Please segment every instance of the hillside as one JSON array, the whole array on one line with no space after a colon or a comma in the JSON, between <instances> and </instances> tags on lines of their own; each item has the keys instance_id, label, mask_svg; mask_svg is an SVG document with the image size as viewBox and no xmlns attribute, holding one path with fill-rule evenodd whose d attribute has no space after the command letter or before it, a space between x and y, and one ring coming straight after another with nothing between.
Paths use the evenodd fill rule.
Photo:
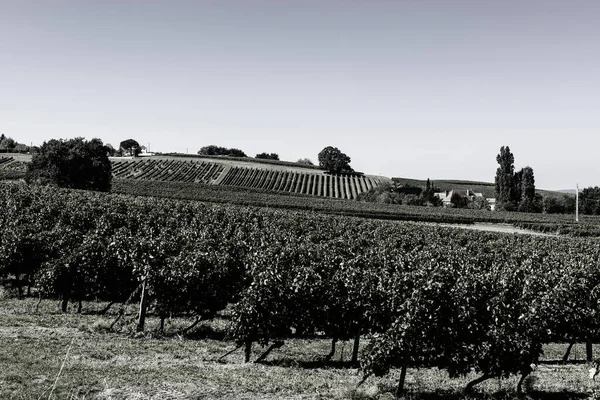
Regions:
<instances>
[{"instance_id":1,"label":"hillside","mask_svg":"<svg viewBox=\"0 0 600 400\"><path fill-rule=\"evenodd\" d=\"M230 157L183 155L178 154L143 158L112 158L114 179L191 183L199 183L222 186L252 189L290 194L299 194L322 197L344 199L355 199L359 194L372 188L383 182L390 181L390 178L371 175L345 176L328 174L314 166L300 164L292 162ZM487 198L495 197L495 183L446 179L430 181L440 190L470 190L481 193ZM0 179L17 179L23 176L31 156L24 154L0 154ZM427 182L423 180L398 177L392 178L395 182L424 188ZM568 194L559 191L537 190L544 197L562 197Z\"/></svg>"},{"instance_id":2,"label":"hillside","mask_svg":"<svg viewBox=\"0 0 600 400\"><path fill-rule=\"evenodd\" d=\"M361 193L368 190L389 179L381 176L361 175L333 175L311 166L287 162L266 162L260 160L219 157L153 156L155 157L123 158L111 158L113 169L113 179L118 180L193 183L191 184L206 184L294 194L298 194L339 199L354 199ZM7 155L0 159L0 177L12 179L21 177L31 156L21 155Z\"/></svg>"},{"instance_id":3,"label":"hillside","mask_svg":"<svg viewBox=\"0 0 600 400\"><path fill-rule=\"evenodd\" d=\"M219 157L207 158L159 156L160 157L129 159L113 159L113 176L117 179L123 179L196 183L245 188L344 199L354 199L361 193L389 179L384 177L366 175L356 176L334 175L328 174L321 170L288 164L255 163L236 159L231 160Z\"/></svg>"}]
</instances>

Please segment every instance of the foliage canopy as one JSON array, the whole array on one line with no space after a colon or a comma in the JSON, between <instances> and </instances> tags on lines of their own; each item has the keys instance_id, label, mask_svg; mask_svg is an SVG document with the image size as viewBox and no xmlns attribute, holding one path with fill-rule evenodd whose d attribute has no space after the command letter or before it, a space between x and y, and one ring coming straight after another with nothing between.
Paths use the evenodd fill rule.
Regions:
<instances>
[{"instance_id":1,"label":"foliage canopy","mask_svg":"<svg viewBox=\"0 0 600 400\"><path fill-rule=\"evenodd\" d=\"M53 139L44 143L34 155L26 173L26 181L44 184L51 184L68 188L102 191L107 192L111 189L112 166L108 158L108 150L100 139L94 139L87 141L82 138L77 138L66 140Z\"/></svg>"},{"instance_id":2,"label":"foliage canopy","mask_svg":"<svg viewBox=\"0 0 600 400\"><path fill-rule=\"evenodd\" d=\"M319 166L329 172L337 174L344 173L355 172L350 166L351 158L346 154L341 152L338 148L331 146L326 146L318 155Z\"/></svg>"}]
</instances>

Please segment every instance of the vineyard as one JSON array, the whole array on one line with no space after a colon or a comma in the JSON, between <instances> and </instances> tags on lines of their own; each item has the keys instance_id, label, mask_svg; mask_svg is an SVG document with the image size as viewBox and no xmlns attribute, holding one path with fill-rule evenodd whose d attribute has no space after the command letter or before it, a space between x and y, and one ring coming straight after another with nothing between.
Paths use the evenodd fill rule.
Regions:
<instances>
[{"instance_id":1,"label":"vineyard","mask_svg":"<svg viewBox=\"0 0 600 400\"><path fill-rule=\"evenodd\" d=\"M471 224L479 222L486 223L507 223L537 232L579 237L600 237L600 217L582 216L577 224L572 215L512 213L474 210L421 207L360 202L352 200L360 193L382 182L384 178L372 176L339 176L326 174L313 168L288 168L290 163L280 162L269 167L258 167L253 162L203 157L159 157L148 159L125 159L113 160L113 177L112 192L117 193L218 203L224 203L284 209L317 211L331 214L392 220ZM11 155L0 158L0 179L19 179L24 177L28 158L21 155L14 159Z\"/></svg>"},{"instance_id":2,"label":"vineyard","mask_svg":"<svg viewBox=\"0 0 600 400\"><path fill-rule=\"evenodd\" d=\"M540 214L536 213L492 212L480 210L427 207L361 202L350 200L306 196L292 193L285 193L230 186L207 185L178 182L161 182L157 184L149 181L120 179L113 181L112 192L139 196L156 197L217 203L222 203L293 210L305 210L330 214L387 220L466 224L479 223L497 223L508 224L538 232L581 237L600 237L600 216L580 216L580 222L576 223L570 214Z\"/></svg>"},{"instance_id":3,"label":"vineyard","mask_svg":"<svg viewBox=\"0 0 600 400\"><path fill-rule=\"evenodd\" d=\"M224 169L224 165L210 162L200 161L188 161L157 159L148 159L150 160L132 161L113 161L113 177L119 179L133 179L157 181L169 181L191 183L213 183L220 176Z\"/></svg>"},{"instance_id":4,"label":"vineyard","mask_svg":"<svg viewBox=\"0 0 600 400\"><path fill-rule=\"evenodd\" d=\"M27 163L20 160L18 160L11 156L0 156L0 180L4 179L8 179L10 180L23 178L27 167Z\"/></svg>"},{"instance_id":5,"label":"vineyard","mask_svg":"<svg viewBox=\"0 0 600 400\"><path fill-rule=\"evenodd\" d=\"M16 171L23 172L25 171L27 167L27 163L9 156L10 157L0 157L0 169L10 171Z\"/></svg>"},{"instance_id":6,"label":"vineyard","mask_svg":"<svg viewBox=\"0 0 600 400\"><path fill-rule=\"evenodd\" d=\"M163 158L153 158L138 160L113 160L113 177L119 179L142 180L193 183L204 183L218 185L239 187L333 198L350 199L355 199L359 194L372 188L383 182L387 178L361 175L350 176L346 175L331 175L313 168L259 167L244 165L240 162L234 163L219 160Z\"/></svg>"},{"instance_id":7,"label":"vineyard","mask_svg":"<svg viewBox=\"0 0 600 400\"><path fill-rule=\"evenodd\" d=\"M288 340L329 338L333 355L338 341L354 340L351 362L359 364L363 379L384 375L400 367L399 392L409 367L437 367L453 379L475 372L481 376L467 385L467 390L487 379L520 375L519 388L538 363L545 343L567 343L597 340L600 327L600 242L590 239L534 237L465 231L410 223L378 221L312 213L218 205L208 206L194 202L93 193L29 186L17 183L0 183L0 277L22 297L29 292L51 299L60 299L64 312L72 301L100 300L124 305L138 302L134 331L144 331L147 309L159 318L161 330L166 320L179 315L204 321L228 309L231 314L227 336L244 351L246 361L251 361L253 344L270 347L256 361L262 362ZM127 318L122 312L109 328L116 333L127 329ZM360 353L359 341L367 341Z\"/></svg>"}]
</instances>

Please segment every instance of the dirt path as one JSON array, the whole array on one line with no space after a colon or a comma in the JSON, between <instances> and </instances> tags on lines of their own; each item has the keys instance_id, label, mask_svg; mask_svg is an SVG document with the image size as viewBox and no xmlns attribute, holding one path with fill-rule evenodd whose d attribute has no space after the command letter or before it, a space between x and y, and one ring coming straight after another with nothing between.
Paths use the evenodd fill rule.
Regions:
<instances>
[{"instance_id":1,"label":"dirt path","mask_svg":"<svg viewBox=\"0 0 600 400\"><path fill-rule=\"evenodd\" d=\"M496 232L513 234L517 233L518 234L532 235L536 236L555 237L559 235L538 232L515 227L509 224L480 223L475 223L470 225L466 224L449 224L439 223L434 225L447 227L458 228L482 231Z\"/></svg>"}]
</instances>

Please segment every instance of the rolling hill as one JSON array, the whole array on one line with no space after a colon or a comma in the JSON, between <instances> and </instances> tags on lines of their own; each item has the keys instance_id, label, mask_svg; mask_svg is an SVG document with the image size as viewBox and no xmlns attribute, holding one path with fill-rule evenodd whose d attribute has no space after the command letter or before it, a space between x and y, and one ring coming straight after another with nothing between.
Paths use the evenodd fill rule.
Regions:
<instances>
[{"instance_id":1,"label":"rolling hill","mask_svg":"<svg viewBox=\"0 0 600 400\"><path fill-rule=\"evenodd\" d=\"M339 199L355 199L358 195L384 182L391 182L390 178L371 175L334 175L328 174L314 166L282 161L258 160L251 158L217 157L175 154L162 156L131 158L111 158L113 165L113 178L117 180L137 181L178 182L189 184L206 184L227 187L260 190L276 193L296 194ZM495 183L446 179L430 181L440 190L470 190L481 193L487 198L495 197ZM23 177L27 164L31 159L31 155L19 154L0 154L0 179L17 179ZM397 183L425 188L426 181L399 177L391 179ZM560 197L573 194L558 191L538 190L544 197Z\"/></svg>"},{"instance_id":2,"label":"rolling hill","mask_svg":"<svg viewBox=\"0 0 600 400\"><path fill-rule=\"evenodd\" d=\"M333 175L311 167L305 167L298 165L258 163L220 158L196 158L170 157L161 157L126 159L113 159L113 175L115 179L126 179L193 183L198 183L300 194L343 199L354 199L361 193L368 190L389 179L381 176L361 175Z\"/></svg>"},{"instance_id":3,"label":"rolling hill","mask_svg":"<svg viewBox=\"0 0 600 400\"><path fill-rule=\"evenodd\" d=\"M311 166L286 162L269 162L223 157L152 156L154 157L124 158L111 158L114 180L168 182L179 182L189 184L205 184L249 189L341 199L354 199L361 193L368 190L390 179L382 176L362 175L333 175ZM0 176L11 179L22 177L26 169L26 163L30 161L30 155L5 155L0 157Z\"/></svg>"}]
</instances>

